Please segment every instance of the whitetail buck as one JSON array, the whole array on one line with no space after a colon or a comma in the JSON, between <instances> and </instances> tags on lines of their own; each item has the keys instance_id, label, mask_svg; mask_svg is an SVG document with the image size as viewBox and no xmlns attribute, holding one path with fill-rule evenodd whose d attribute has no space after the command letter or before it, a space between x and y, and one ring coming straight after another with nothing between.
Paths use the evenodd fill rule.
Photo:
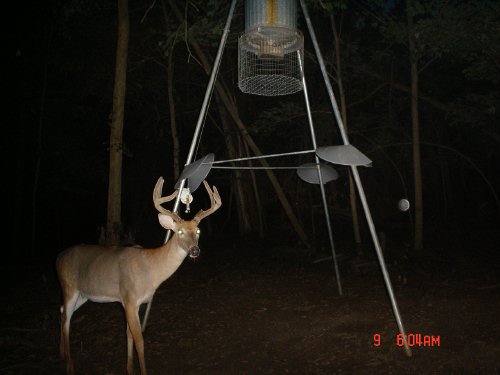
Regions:
<instances>
[{"instance_id":1,"label":"whitetail buck","mask_svg":"<svg viewBox=\"0 0 500 375\"><path fill-rule=\"evenodd\" d=\"M67 373L74 374L74 367L70 351L69 331L71 318L74 312L88 300L96 302L120 302L124 308L127 324L127 371L129 375L134 373L133 354L133 343L137 352L142 375L147 374L144 356L144 343L139 320L139 306L152 298L158 286L176 271L187 255L195 259L199 254L198 240L200 232L198 226L200 221L217 210L221 205L221 198L215 186L212 191L204 180L205 187L210 197L211 206L207 211L200 210L191 221L184 221L175 213L163 208L161 204L170 201L176 197L178 190L168 197L161 197L163 178L159 178L153 192L154 205L159 212L158 216L160 224L166 229L174 231L172 238L162 246L156 249L140 249L132 247L91 245L79 245L69 248L60 254L56 262L56 267L63 293L63 305L61 309L61 341L60 346L61 356L66 359Z\"/></svg>"}]
</instances>

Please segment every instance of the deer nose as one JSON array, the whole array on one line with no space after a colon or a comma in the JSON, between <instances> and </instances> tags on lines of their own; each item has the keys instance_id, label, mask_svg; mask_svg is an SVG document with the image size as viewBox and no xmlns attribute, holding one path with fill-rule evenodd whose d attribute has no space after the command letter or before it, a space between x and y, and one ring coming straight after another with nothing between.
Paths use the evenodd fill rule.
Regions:
<instances>
[{"instance_id":1,"label":"deer nose","mask_svg":"<svg viewBox=\"0 0 500 375\"><path fill-rule=\"evenodd\" d=\"M197 258L200 254L200 248L198 246L194 246L189 249L189 253L188 254L190 258Z\"/></svg>"}]
</instances>

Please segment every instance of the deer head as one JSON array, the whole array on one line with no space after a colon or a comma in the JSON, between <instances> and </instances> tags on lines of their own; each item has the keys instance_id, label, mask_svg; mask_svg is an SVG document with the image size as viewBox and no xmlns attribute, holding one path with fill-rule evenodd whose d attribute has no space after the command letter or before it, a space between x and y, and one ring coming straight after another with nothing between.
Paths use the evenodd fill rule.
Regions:
<instances>
[{"instance_id":1,"label":"deer head","mask_svg":"<svg viewBox=\"0 0 500 375\"><path fill-rule=\"evenodd\" d=\"M199 256L200 252L198 245L198 240L200 233L198 226L201 220L213 213L221 207L221 199L216 187L214 186L212 190L206 181L202 181L210 198L211 206L207 211L201 210L194 216L192 220L188 221L183 220L178 214L162 207L161 204L168 202L176 198L178 194L177 190L172 194L165 197L161 197L164 180L160 177L155 186L153 193L153 201L156 208L159 212L158 217L160 223L165 229L173 231L173 237L177 243L179 248L186 252L191 258L195 258Z\"/></svg>"}]
</instances>

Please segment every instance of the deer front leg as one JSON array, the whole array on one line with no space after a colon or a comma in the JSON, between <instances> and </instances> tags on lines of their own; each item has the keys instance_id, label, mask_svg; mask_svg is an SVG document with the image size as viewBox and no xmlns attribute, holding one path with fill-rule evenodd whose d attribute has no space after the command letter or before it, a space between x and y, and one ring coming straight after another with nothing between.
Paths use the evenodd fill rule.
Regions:
<instances>
[{"instance_id":1,"label":"deer front leg","mask_svg":"<svg viewBox=\"0 0 500 375\"><path fill-rule=\"evenodd\" d=\"M144 356L144 342L141 329L138 312L138 308L135 304L129 303L124 306L127 323L127 349L128 353L127 366L127 371L129 375L134 375L133 353L133 349L132 342L135 344L135 348L137 352L138 356L141 373L141 375L147 375Z\"/></svg>"}]
</instances>

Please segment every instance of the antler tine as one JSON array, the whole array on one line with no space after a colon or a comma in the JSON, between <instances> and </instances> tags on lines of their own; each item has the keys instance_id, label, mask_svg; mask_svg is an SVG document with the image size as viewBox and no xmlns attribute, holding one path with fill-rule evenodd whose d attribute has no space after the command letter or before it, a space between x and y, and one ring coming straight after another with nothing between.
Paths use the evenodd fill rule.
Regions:
<instances>
[{"instance_id":1,"label":"antler tine","mask_svg":"<svg viewBox=\"0 0 500 375\"><path fill-rule=\"evenodd\" d=\"M164 181L163 177L159 177L153 191L153 200L155 207L160 213L172 216L176 219L181 220L181 218L175 213L162 207L161 204L172 200L177 196L178 190L174 191L171 195L165 197L161 197Z\"/></svg>"},{"instance_id":2,"label":"antler tine","mask_svg":"<svg viewBox=\"0 0 500 375\"><path fill-rule=\"evenodd\" d=\"M207 211L201 210L197 213L193 219L195 221L199 222L204 218L208 216L214 212L221 207L222 204L220 196L216 187L214 185L213 187L213 191L210 187L208 183L204 180L203 183L208 194L210 198L211 204L211 206Z\"/></svg>"}]
</instances>

